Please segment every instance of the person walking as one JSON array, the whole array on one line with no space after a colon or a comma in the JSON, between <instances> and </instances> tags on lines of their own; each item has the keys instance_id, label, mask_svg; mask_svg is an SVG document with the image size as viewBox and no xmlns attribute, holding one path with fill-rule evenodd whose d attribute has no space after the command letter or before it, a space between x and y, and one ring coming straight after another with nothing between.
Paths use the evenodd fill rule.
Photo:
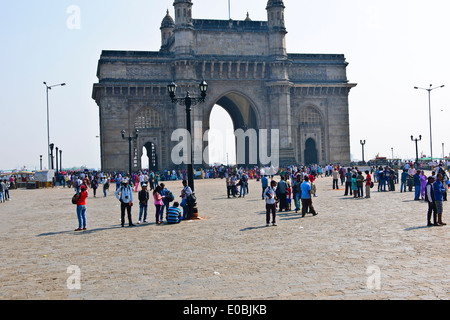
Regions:
<instances>
[{"instance_id":1,"label":"person walking","mask_svg":"<svg viewBox=\"0 0 450 320\"><path fill-rule=\"evenodd\" d=\"M105 176L104 177L102 181L103 189L104 198L105 197L107 197L107 191L109 190L110 182L109 178Z\"/></svg>"},{"instance_id":2,"label":"person walking","mask_svg":"<svg viewBox=\"0 0 450 320\"><path fill-rule=\"evenodd\" d=\"M443 177L441 173L437 173L436 180L433 185L435 201L436 205L436 209L438 221L437 223L442 226L447 224L442 221L443 209L443 194L445 191L442 181Z\"/></svg>"},{"instance_id":3,"label":"person walking","mask_svg":"<svg viewBox=\"0 0 450 320\"><path fill-rule=\"evenodd\" d=\"M339 175L340 176L338 171L335 167L332 173L333 185L333 190L338 190L339 188L338 183L339 179Z\"/></svg>"},{"instance_id":4,"label":"person walking","mask_svg":"<svg viewBox=\"0 0 450 320\"><path fill-rule=\"evenodd\" d=\"M437 222L437 210L436 206L435 199L433 184L435 181L434 177L430 176L428 179L425 192L425 200L428 204L427 221L427 225L428 227L435 226L440 226ZM433 214L433 222L435 223L431 223L431 217Z\"/></svg>"},{"instance_id":5,"label":"person walking","mask_svg":"<svg viewBox=\"0 0 450 320\"><path fill-rule=\"evenodd\" d=\"M270 226L270 220L272 214L272 225L276 227L276 204L277 200L276 195L277 182L272 180L270 184L271 185L266 188L264 195L266 202L266 226Z\"/></svg>"},{"instance_id":6,"label":"person walking","mask_svg":"<svg viewBox=\"0 0 450 320\"><path fill-rule=\"evenodd\" d=\"M407 178L408 180L409 175L407 171L407 169L403 169L403 172L401 174L401 181L400 192L406 192L407 182Z\"/></svg>"},{"instance_id":7,"label":"person walking","mask_svg":"<svg viewBox=\"0 0 450 320\"><path fill-rule=\"evenodd\" d=\"M77 202L77 206L76 210L78 221L78 228L74 230L77 231L87 230L86 221L86 199L88 196L87 189L85 185L80 186L80 196Z\"/></svg>"},{"instance_id":8,"label":"person walking","mask_svg":"<svg viewBox=\"0 0 450 320\"><path fill-rule=\"evenodd\" d=\"M93 193L94 197L96 197L96 193L98 186L99 185L97 176L96 176L92 179L91 184L91 188L93 189Z\"/></svg>"},{"instance_id":9,"label":"person walking","mask_svg":"<svg viewBox=\"0 0 450 320\"><path fill-rule=\"evenodd\" d=\"M139 191L138 196L140 210L139 213L139 219L137 223L140 224L142 220L145 223L147 223L148 202L149 200L149 193L147 189L147 184L143 183L141 186L141 191Z\"/></svg>"},{"instance_id":10,"label":"person walking","mask_svg":"<svg viewBox=\"0 0 450 320\"><path fill-rule=\"evenodd\" d=\"M126 178L125 177L122 181L121 186L116 190L115 194L116 198L120 201L121 205L121 226L124 227L125 219L125 211L127 211L128 221L130 227L135 226L132 222L132 218L131 211L133 204L133 191Z\"/></svg>"},{"instance_id":11,"label":"person walking","mask_svg":"<svg viewBox=\"0 0 450 320\"><path fill-rule=\"evenodd\" d=\"M302 180L302 176L301 174L297 174L296 179L293 184L292 188L293 192L293 196L295 203L295 208L296 206L295 212L297 213L300 209L301 188Z\"/></svg>"},{"instance_id":12,"label":"person walking","mask_svg":"<svg viewBox=\"0 0 450 320\"><path fill-rule=\"evenodd\" d=\"M285 181L285 177L282 175L281 174L281 179L277 186L276 190L277 192L277 198L278 198L280 202L278 203L280 204L279 208L279 212L281 212L284 208L286 212L287 210L287 189L288 187Z\"/></svg>"},{"instance_id":13,"label":"person walking","mask_svg":"<svg viewBox=\"0 0 450 320\"><path fill-rule=\"evenodd\" d=\"M311 186L309 182L309 177L305 175L304 180L304 181L301 185L301 192L302 212L302 217L306 217L305 216L309 208L309 210L315 217L318 213L315 210L312 203L312 195Z\"/></svg>"}]
</instances>

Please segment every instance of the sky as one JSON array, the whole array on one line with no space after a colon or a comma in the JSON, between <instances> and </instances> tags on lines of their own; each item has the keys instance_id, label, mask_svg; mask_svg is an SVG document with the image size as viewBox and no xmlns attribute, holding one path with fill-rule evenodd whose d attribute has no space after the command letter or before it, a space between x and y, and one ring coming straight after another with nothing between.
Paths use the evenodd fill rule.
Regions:
<instances>
[{"instance_id":1,"label":"sky","mask_svg":"<svg viewBox=\"0 0 450 320\"><path fill-rule=\"evenodd\" d=\"M173 17L173 0L97 0L93 1L79 0L4 1L0 15L0 64L1 69L0 120L2 129L0 169L39 169L39 154L44 156L44 168L47 164L47 118L45 81L50 85L64 83L68 86L54 88L50 93L50 140L63 151L63 167L84 166L91 168L100 168L99 125L98 107L91 97L93 84L97 82L96 73L98 61L102 50L158 51L160 47L160 25L168 8ZM341 0L284 0L287 32L287 49L289 53L330 53L345 54L348 64L347 75L350 82L359 84L349 93L351 154L354 160L360 160L362 151L360 140L366 140L365 151L366 160L378 155L392 158L392 147L395 158L415 158L415 145L409 137L423 135L419 145L419 153L430 155L430 136L428 98L427 91L413 90L415 86L422 87L447 85L432 92L433 157L442 156L442 142L447 156L450 152L449 124L450 102L450 47L448 39L450 32L450 2L445 0L421 1L417 0L375 1ZM193 0L193 19L228 19L228 0ZM231 19L243 21L248 11L252 20L266 20L266 0L231 0Z\"/></svg>"}]
</instances>

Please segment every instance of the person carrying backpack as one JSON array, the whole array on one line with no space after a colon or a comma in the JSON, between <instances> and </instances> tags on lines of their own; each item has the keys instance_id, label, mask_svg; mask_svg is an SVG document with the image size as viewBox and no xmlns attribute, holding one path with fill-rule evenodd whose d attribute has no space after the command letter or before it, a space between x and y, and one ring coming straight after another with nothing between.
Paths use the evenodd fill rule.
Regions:
<instances>
[{"instance_id":1,"label":"person carrying backpack","mask_svg":"<svg viewBox=\"0 0 450 320\"><path fill-rule=\"evenodd\" d=\"M75 231L79 231L86 230L86 199L88 196L87 190L86 186L82 185L80 188L80 195L76 204L77 204L77 209L76 209L79 226L78 227Z\"/></svg>"}]
</instances>

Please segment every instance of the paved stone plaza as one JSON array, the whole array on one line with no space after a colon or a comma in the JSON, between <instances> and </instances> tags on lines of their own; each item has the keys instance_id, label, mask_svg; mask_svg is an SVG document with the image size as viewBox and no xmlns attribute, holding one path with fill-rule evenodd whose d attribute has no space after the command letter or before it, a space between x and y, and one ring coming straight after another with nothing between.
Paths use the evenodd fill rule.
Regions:
<instances>
[{"instance_id":1,"label":"paved stone plaza","mask_svg":"<svg viewBox=\"0 0 450 320\"><path fill-rule=\"evenodd\" d=\"M331 190L332 181L329 177L317 180L318 196L314 201L319 216L308 215L304 218L294 212L278 213L278 227L265 227L265 205L260 196L260 183L255 181L250 181L250 194L243 199L226 199L224 179L195 181L201 221L184 221L179 225L155 225L154 206L150 205L150 224L121 228L118 202L110 191L108 198L89 198L87 202L88 231L73 232L77 225L75 206L71 204L72 190L60 188L45 190L11 190L11 201L0 205L1 230L0 267L0 299L169 299L173 300L210 299L334 299L450 299L450 256L448 252L450 241L450 226L425 228L427 205L423 202L413 201L413 193L387 192L383 193L373 192L371 199L355 199L343 196L344 192ZM77 281L72 281L76 273L67 273L79 268L80 289L69 289ZM176 195L181 191L181 181L166 183ZM444 221L450 222L450 207L444 203ZM133 208L133 219L137 222L138 206Z\"/></svg>"}]
</instances>

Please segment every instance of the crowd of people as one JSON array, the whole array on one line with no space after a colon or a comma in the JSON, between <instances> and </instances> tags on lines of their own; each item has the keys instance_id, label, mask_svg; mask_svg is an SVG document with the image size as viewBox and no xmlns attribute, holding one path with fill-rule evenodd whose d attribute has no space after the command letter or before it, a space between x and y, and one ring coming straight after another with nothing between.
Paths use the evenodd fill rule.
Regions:
<instances>
[{"instance_id":1,"label":"crowd of people","mask_svg":"<svg viewBox=\"0 0 450 320\"><path fill-rule=\"evenodd\" d=\"M318 214L313 205L313 199L317 196L316 179L323 177L332 177L332 190L345 190L344 196L352 196L356 199L363 198L370 199L372 190L378 182L378 192L395 191L397 184L401 183L400 192L412 191L414 186L415 200L423 200L429 202L428 226L446 225L442 220L442 202L447 200L447 189L450 182L443 166L440 166L427 178L424 170L416 170L413 163L405 163L394 168L389 166L372 166L363 171L356 167L345 167L338 165L321 166L317 165L303 166L290 166L274 171L261 169L256 168L250 169L226 167L220 167L202 171L206 175L202 175L197 178L210 179L221 178L225 180L227 198L244 198L249 192L249 181L255 179L262 182L261 199L266 201L266 226L276 226L276 212L289 211L301 212L303 218L308 212L314 216ZM121 226L125 225L125 213L127 213L129 226L134 226L131 215L131 209L134 202L133 193L138 191L139 215L138 224L147 223L148 203L150 199L149 191L152 191L156 224L162 224L165 211L167 223L178 223L187 217L195 204L195 196L187 184L185 172L179 171L180 175L173 171L167 170L162 175L145 171L130 175L124 175L120 173L108 174L94 174L90 173L72 176L69 183L79 192L83 192L80 188L83 184L86 189L91 188L95 198L97 186L102 185L105 198L110 184L116 184L115 196L121 203ZM182 179L181 203L174 201L173 193L165 187L164 183L159 181ZM76 230L83 230L85 210L83 200L79 200L81 208L77 210L80 227ZM432 193L427 194L426 189L430 184L433 177ZM280 181L275 181L275 176L280 177ZM429 222L432 215L435 221ZM137 191L140 184L141 190Z\"/></svg>"},{"instance_id":2,"label":"crowd of people","mask_svg":"<svg viewBox=\"0 0 450 320\"><path fill-rule=\"evenodd\" d=\"M447 201L447 191L450 184L450 179L443 163L437 163L430 176L426 176L426 171L417 169L415 164L408 162L389 166L370 166L363 171L355 166L351 167L329 164L325 166L315 165L294 165L279 169L269 168L245 168L222 166L198 170L197 179L225 179L227 198L245 198L249 193L249 180L256 180L261 182L261 198L266 203L266 225L276 226L276 214L282 210L300 212L303 218L308 212L314 216L318 214L313 205L313 199L317 196L316 179L324 177L332 177L332 190L344 190L344 196L352 196L356 199L370 198L376 183L378 192L396 191L396 185L400 184L400 192L414 192L414 201L422 200L428 203L427 226L441 226L446 225L442 220L443 202ZM165 170L161 173L145 170L128 175L120 172L106 173L85 170L80 172L65 172L56 176L54 182L64 187L74 188L76 195L77 214L79 225L76 231L86 230L86 200L92 191L93 197L97 197L97 192L100 187L103 192L103 197L107 197L112 185L115 185L114 195L120 203L121 227L125 227L125 215L127 215L129 226L135 226L132 220L131 210L136 202L139 206L139 217L136 224L148 223L149 202L155 206L155 220L157 225L164 222L164 213L167 223L179 223L191 214L196 204L195 195L187 183L187 170ZM16 187L13 177L11 178L0 181L0 203L10 200L9 190ZM176 201L173 192L167 189L163 181L180 180L182 185L181 201Z\"/></svg>"},{"instance_id":3,"label":"crowd of people","mask_svg":"<svg viewBox=\"0 0 450 320\"><path fill-rule=\"evenodd\" d=\"M195 195L188 185L186 180L182 180L181 202L176 201L173 193L166 187L164 183L160 183L153 173L147 174L142 173L138 175L134 174L129 176L118 173L112 177L108 174L81 172L83 173L73 174L70 185L74 188L75 192L73 203L77 205L77 209L78 227L75 231L87 230L86 221L86 199L90 190L93 190L94 197L96 197L96 190L100 183L103 187L104 197L106 197L111 183L117 185L114 194L120 203L121 221L121 226L125 227L125 214L127 217L129 227L136 226L133 222L131 211L136 202L139 204L139 218L136 224L148 223L147 219L149 202L151 202L150 191L152 191L153 203L155 207L155 218L157 226L163 222L164 212L166 213L166 220L168 224L180 223L182 220L186 219L195 206ZM132 179L136 176L140 177L133 183ZM140 184L141 190L137 191ZM137 197L133 194L137 192Z\"/></svg>"}]
</instances>

